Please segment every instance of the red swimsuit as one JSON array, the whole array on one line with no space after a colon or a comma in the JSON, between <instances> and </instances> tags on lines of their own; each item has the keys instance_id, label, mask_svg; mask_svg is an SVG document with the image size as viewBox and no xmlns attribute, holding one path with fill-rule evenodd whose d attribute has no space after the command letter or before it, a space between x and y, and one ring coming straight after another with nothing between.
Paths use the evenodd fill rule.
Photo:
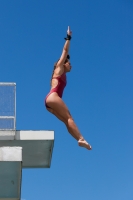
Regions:
<instances>
[{"instance_id":1,"label":"red swimsuit","mask_svg":"<svg viewBox=\"0 0 133 200\"><path fill-rule=\"evenodd\" d=\"M67 82L66 79L66 75L64 72L61 76L57 77L53 77L53 79L57 79L58 80L58 84L55 88L51 89L51 90L47 96L46 95L45 102L45 106L49 108L49 106L47 106L46 101L47 97L52 93L55 92L60 96L58 97L62 98L64 88L65 88Z\"/></svg>"}]
</instances>

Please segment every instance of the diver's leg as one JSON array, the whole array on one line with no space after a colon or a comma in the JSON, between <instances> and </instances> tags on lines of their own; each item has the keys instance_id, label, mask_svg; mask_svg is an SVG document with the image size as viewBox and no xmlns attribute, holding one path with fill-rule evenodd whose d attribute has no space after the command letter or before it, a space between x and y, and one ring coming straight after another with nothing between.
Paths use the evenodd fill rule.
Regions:
<instances>
[{"instance_id":1,"label":"diver's leg","mask_svg":"<svg viewBox=\"0 0 133 200\"><path fill-rule=\"evenodd\" d=\"M47 105L51 108L47 108L47 110L53 114L59 119L63 122L64 122L69 132L78 142L79 146L85 147L86 148L90 150L91 150L91 145L86 142L78 129L78 128L75 123L67 107L63 101L57 94L57 93L53 92L55 93L50 94L47 99L46 101Z\"/></svg>"}]
</instances>

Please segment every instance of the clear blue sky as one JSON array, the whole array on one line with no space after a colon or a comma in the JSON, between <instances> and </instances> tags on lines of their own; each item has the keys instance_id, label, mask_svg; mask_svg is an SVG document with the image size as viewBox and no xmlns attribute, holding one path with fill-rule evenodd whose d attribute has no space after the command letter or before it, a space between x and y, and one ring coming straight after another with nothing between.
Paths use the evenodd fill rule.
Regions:
<instances>
[{"instance_id":1,"label":"clear blue sky","mask_svg":"<svg viewBox=\"0 0 133 200\"><path fill-rule=\"evenodd\" d=\"M133 200L133 0L113 0L109 1L105 0L65 1L58 0L54 1L32 0L5 0L0 2L0 82L16 82L17 86L17 130L55 130L55 141L51 165L51 169L27 169L23 170L22 190L22 199L29 200L49 199L50 200L79 200L83 199L88 200L110 200L114 199L119 200ZM44 106L44 99L50 88L50 80L54 62L60 57L64 43L64 39L68 25L72 28L73 34L70 51L71 58L72 70L68 75L68 84L64 92L63 98L81 132L86 139L93 147L92 152L77 146L77 142L69 135L63 123L47 112Z\"/></svg>"}]
</instances>

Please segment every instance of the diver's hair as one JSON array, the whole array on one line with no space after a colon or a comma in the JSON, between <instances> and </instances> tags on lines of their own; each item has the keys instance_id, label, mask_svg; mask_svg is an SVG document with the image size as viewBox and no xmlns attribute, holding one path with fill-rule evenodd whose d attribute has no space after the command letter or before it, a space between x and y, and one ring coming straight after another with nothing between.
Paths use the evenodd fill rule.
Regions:
<instances>
[{"instance_id":1,"label":"diver's hair","mask_svg":"<svg viewBox=\"0 0 133 200\"><path fill-rule=\"evenodd\" d=\"M51 85L52 80L54 72L54 71L56 68L56 66L58 62L60 59L58 59L58 60L54 65L54 69L53 70L51 79L50 84ZM70 60L70 55L68 54L66 59L64 63L66 63L69 58Z\"/></svg>"},{"instance_id":2,"label":"diver's hair","mask_svg":"<svg viewBox=\"0 0 133 200\"><path fill-rule=\"evenodd\" d=\"M68 59L70 59L70 55L68 53L67 58Z\"/></svg>"}]
</instances>

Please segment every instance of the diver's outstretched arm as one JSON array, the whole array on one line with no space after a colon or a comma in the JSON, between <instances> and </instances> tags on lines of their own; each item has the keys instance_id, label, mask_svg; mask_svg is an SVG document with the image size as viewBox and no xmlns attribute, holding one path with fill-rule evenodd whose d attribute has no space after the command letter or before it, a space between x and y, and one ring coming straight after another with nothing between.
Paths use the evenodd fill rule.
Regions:
<instances>
[{"instance_id":1,"label":"diver's outstretched arm","mask_svg":"<svg viewBox=\"0 0 133 200\"><path fill-rule=\"evenodd\" d=\"M57 64L58 67L63 65L67 57L69 51L70 41L72 33L72 31L71 31L69 26L68 25L67 35L66 39L65 37L66 41L63 48L62 54Z\"/></svg>"}]
</instances>

